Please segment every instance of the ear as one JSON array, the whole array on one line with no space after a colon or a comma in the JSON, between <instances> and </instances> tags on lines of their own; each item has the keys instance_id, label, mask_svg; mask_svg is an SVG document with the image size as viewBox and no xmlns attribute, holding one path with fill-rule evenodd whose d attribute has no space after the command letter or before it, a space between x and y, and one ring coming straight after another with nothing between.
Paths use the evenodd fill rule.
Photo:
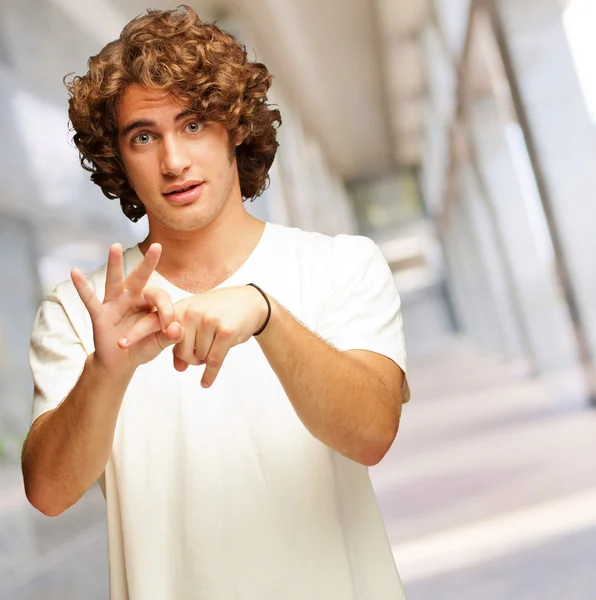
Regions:
<instances>
[{"instance_id":1,"label":"ear","mask_svg":"<svg viewBox=\"0 0 596 600\"><path fill-rule=\"evenodd\" d=\"M234 146L238 147L239 146L245 141L246 136L244 132L241 128L239 131L237 131L233 139Z\"/></svg>"}]
</instances>

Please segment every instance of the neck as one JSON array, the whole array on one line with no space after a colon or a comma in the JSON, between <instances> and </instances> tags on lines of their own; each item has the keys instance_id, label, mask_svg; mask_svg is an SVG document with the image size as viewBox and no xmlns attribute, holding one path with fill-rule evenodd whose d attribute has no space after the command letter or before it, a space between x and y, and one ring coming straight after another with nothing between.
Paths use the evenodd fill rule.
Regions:
<instances>
[{"instance_id":1,"label":"neck","mask_svg":"<svg viewBox=\"0 0 596 600\"><path fill-rule=\"evenodd\" d=\"M197 288L210 288L224 280L241 266L256 247L264 230L265 223L252 217L242 205L241 210L232 211L228 214L220 214L218 218L201 229L189 231L178 231L164 228L150 222L150 232L148 237L138 245L144 254L152 243L160 243L163 249L157 271L164 277L176 285L190 291L202 291Z\"/></svg>"}]
</instances>

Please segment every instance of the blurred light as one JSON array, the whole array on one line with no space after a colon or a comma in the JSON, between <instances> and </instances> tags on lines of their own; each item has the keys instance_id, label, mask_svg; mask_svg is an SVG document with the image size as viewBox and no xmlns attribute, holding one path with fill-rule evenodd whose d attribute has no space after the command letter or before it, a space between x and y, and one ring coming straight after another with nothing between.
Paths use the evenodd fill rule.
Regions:
<instances>
[{"instance_id":1,"label":"blurred light","mask_svg":"<svg viewBox=\"0 0 596 600\"><path fill-rule=\"evenodd\" d=\"M103 45L119 37L121 32L127 21L125 15L107 0L51 0L54 4L60 8L92 38Z\"/></svg>"},{"instance_id":2,"label":"blurred light","mask_svg":"<svg viewBox=\"0 0 596 600\"><path fill-rule=\"evenodd\" d=\"M70 278L70 270L75 266L88 274L106 261L106 253L104 245L98 242L84 242L80 241L62 244L52 249L51 253L40 258L38 265L42 287L45 294L49 293L56 285Z\"/></svg>"},{"instance_id":3,"label":"blurred light","mask_svg":"<svg viewBox=\"0 0 596 600\"><path fill-rule=\"evenodd\" d=\"M394 280L397 288L402 295L406 293L423 289L438 283L439 279L436 273L426 267L415 267L399 271L393 273Z\"/></svg>"},{"instance_id":4,"label":"blurred light","mask_svg":"<svg viewBox=\"0 0 596 600\"><path fill-rule=\"evenodd\" d=\"M518 180L525 210L533 235L536 246L542 258L547 262L552 262L554 258L554 250L535 177L521 127L517 122L509 121L505 127L505 134Z\"/></svg>"},{"instance_id":5,"label":"blurred light","mask_svg":"<svg viewBox=\"0 0 596 600\"><path fill-rule=\"evenodd\" d=\"M580 83L591 119L596 123L596 71L594 67L594 56L596 56L596 37L594 33L596 25L596 3L592 0L571 0L563 14L563 22Z\"/></svg>"},{"instance_id":6,"label":"blurred light","mask_svg":"<svg viewBox=\"0 0 596 600\"><path fill-rule=\"evenodd\" d=\"M30 169L37 188L37 194L43 204L52 208L65 205L73 200L84 176L83 172L79 165L77 149L69 141L66 109L60 109L40 100L30 93L20 90L12 96L15 126L25 149Z\"/></svg>"}]
</instances>

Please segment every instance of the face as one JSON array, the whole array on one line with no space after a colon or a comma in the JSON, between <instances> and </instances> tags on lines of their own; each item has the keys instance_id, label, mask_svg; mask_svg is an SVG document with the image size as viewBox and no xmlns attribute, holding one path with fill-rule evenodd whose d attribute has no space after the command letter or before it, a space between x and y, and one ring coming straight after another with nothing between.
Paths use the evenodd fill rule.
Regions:
<instances>
[{"instance_id":1,"label":"face","mask_svg":"<svg viewBox=\"0 0 596 600\"><path fill-rule=\"evenodd\" d=\"M118 105L119 147L129 181L146 209L151 229L162 229L180 232L201 229L214 222L231 203L242 202L236 163L227 131L221 124L200 122L194 113L169 94L148 89L138 84L130 84L123 93Z\"/></svg>"}]
</instances>

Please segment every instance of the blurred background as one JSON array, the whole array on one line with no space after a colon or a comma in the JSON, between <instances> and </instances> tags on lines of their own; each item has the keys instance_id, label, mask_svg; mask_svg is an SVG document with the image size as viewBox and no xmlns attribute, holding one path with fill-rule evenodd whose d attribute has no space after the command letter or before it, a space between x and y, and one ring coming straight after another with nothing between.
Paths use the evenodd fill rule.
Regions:
<instances>
[{"instance_id":1,"label":"blurred background","mask_svg":"<svg viewBox=\"0 0 596 600\"><path fill-rule=\"evenodd\" d=\"M596 1L590 0L198 0L190 3L204 20L214 20L239 38L275 75L270 99L279 105L284 119L270 189L247 208L260 218L329 234L360 233L375 239L388 259L401 295L413 399L404 409L400 434L388 457L370 472L409 600L596 599L596 460L596 270L591 257L596 256ZM18 458L29 425L32 393L27 354L31 324L42 297L77 266L86 271L105 261L110 243L134 244L146 235L146 223L131 224L116 203L108 201L80 167L67 125L67 95L61 80L68 72L84 73L88 57L117 36L125 23L148 8L143 0L1 0L0 17L0 599L106 599L108 595L104 500L96 486L59 518L44 517L26 503ZM154 0L151 8L172 8L174 4Z\"/></svg>"}]
</instances>

